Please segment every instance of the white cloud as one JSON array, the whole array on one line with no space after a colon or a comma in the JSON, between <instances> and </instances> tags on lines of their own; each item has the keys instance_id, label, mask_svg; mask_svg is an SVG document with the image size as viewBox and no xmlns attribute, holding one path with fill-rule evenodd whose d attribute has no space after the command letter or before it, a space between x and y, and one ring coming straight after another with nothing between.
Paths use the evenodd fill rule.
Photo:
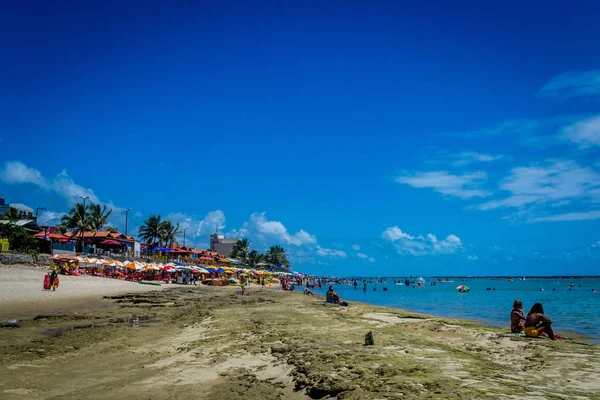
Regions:
<instances>
[{"instance_id":1,"label":"white cloud","mask_svg":"<svg viewBox=\"0 0 600 400\"><path fill-rule=\"evenodd\" d=\"M0 180L7 184L19 184L30 183L49 190L50 186L39 170L27 166L21 162L17 161L7 161L1 171L0 169Z\"/></svg>"},{"instance_id":2,"label":"white cloud","mask_svg":"<svg viewBox=\"0 0 600 400\"><path fill-rule=\"evenodd\" d=\"M531 222L555 222L572 221L595 220L600 219L600 210L593 210L595 211L579 212L574 212L554 215L531 218Z\"/></svg>"},{"instance_id":3,"label":"white cloud","mask_svg":"<svg viewBox=\"0 0 600 400\"><path fill-rule=\"evenodd\" d=\"M360 250L360 246L358 244L354 244L353 246L352 244L352 249L356 251L359 251Z\"/></svg>"},{"instance_id":4,"label":"white cloud","mask_svg":"<svg viewBox=\"0 0 600 400\"><path fill-rule=\"evenodd\" d=\"M430 233L424 237L420 235L416 237L405 233L396 226L387 229L382 233L382 237L386 240L392 242L398 253L403 254L408 254L418 256L434 254L453 254L463 248L461 239L457 236L453 234L448 235L445 239L440 240L434 235Z\"/></svg>"},{"instance_id":5,"label":"white cloud","mask_svg":"<svg viewBox=\"0 0 600 400\"><path fill-rule=\"evenodd\" d=\"M546 166L535 166L514 168L508 177L504 178L500 184L500 189L510 193L509 197L480 204L477 208L484 210L513 207L518 208L531 204L553 204L557 202L563 202L569 199L578 199L586 197L593 197L596 189L600 187L600 175L590 168L579 166L575 161L558 161Z\"/></svg>"},{"instance_id":6,"label":"white cloud","mask_svg":"<svg viewBox=\"0 0 600 400\"><path fill-rule=\"evenodd\" d=\"M560 74L551 79L540 89L539 94L545 96L559 98L588 97L600 95L600 69L586 71L573 71Z\"/></svg>"},{"instance_id":7,"label":"white cloud","mask_svg":"<svg viewBox=\"0 0 600 400\"><path fill-rule=\"evenodd\" d=\"M290 234L284 225L279 221L267 220L265 211L261 213L255 213L251 215L249 220L245 222L241 229L232 231L232 235L245 236L251 239L264 243L268 242L271 244L290 244L295 246L312 245L317 244L317 238L306 231L301 229L296 234Z\"/></svg>"},{"instance_id":8,"label":"white cloud","mask_svg":"<svg viewBox=\"0 0 600 400\"><path fill-rule=\"evenodd\" d=\"M210 234L214 233L217 229L221 230L226 227L226 220L223 210L215 210L207 213L203 219L193 224L197 226L195 237L206 236L207 238Z\"/></svg>"},{"instance_id":9,"label":"white cloud","mask_svg":"<svg viewBox=\"0 0 600 400\"><path fill-rule=\"evenodd\" d=\"M469 260L474 260L472 261L478 260L478 256L476 255L467 255L466 259L467 258Z\"/></svg>"},{"instance_id":10,"label":"white cloud","mask_svg":"<svg viewBox=\"0 0 600 400\"><path fill-rule=\"evenodd\" d=\"M362 253L358 253L355 255L359 258L363 259L367 259L369 257L366 254Z\"/></svg>"},{"instance_id":11,"label":"white cloud","mask_svg":"<svg viewBox=\"0 0 600 400\"><path fill-rule=\"evenodd\" d=\"M325 248L323 248L319 246L317 246L317 253L319 256L323 256L335 258L347 258L347 254L344 251L340 250Z\"/></svg>"},{"instance_id":12,"label":"white cloud","mask_svg":"<svg viewBox=\"0 0 600 400\"><path fill-rule=\"evenodd\" d=\"M55 225L60 222L60 220L65 213L61 212L51 211L47 210L49 211L41 211L41 213L39 216L38 220L38 224L45 226L51 226Z\"/></svg>"},{"instance_id":13,"label":"white cloud","mask_svg":"<svg viewBox=\"0 0 600 400\"><path fill-rule=\"evenodd\" d=\"M441 194L462 198L485 197L491 194L478 188L485 181L487 174L481 171L460 175L452 174L446 171L433 171L431 172L416 172L412 174L400 176L395 179L396 182L409 185L416 188L429 188Z\"/></svg>"},{"instance_id":14,"label":"white cloud","mask_svg":"<svg viewBox=\"0 0 600 400\"><path fill-rule=\"evenodd\" d=\"M372 257L369 257L368 260L369 262L374 263L377 261Z\"/></svg>"},{"instance_id":15,"label":"white cloud","mask_svg":"<svg viewBox=\"0 0 600 400\"><path fill-rule=\"evenodd\" d=\"M596 115L596 116L576 122L563 128L562 132L563 132L565 138L579 145L580 148L588 148L594 146L600 146L600 115Z\"/></svg>"},{"instance_id":16,"label":"white cloud","mask_svg":"<svg viewBox=\"0 0 600 400\"><path fill-rule=\"evenodd\" d=\"M23 184L28 183L36 185L41 188L46 190L50 190L63 197L68 201L69 205L71 205L82 200L80 196L90 196L87 201L95 203L102 203L96 194L91 190L75 183L65 170L63 171L50 181L44 177L39 170L27 166L21 162L17 161L8 161L0 172L0 180L8 184Z\"/></svg>"},{"instance_id":17,"label":"white cloud","mask_svg":"<svg viewBox=\"0 0 600 400\"><path fill-rule=\"evenodd\" d=\"M454 160L453 165L457 166L461 166L476 162L481 162L479 163L487 162L491 162L499 160L505 157L501 154L497 155L492 155L474 152L462 152L457 154L452 155L452 157L459 159L455 161Z\"/></svg>"},{"instance_id":18,"label":"white cloud","mask_svg":"<svg viewBox=\"0 0 600 400\"><path fill-rule=\"evenodd\" d=\"M395 241L402 238L411 239L413 239L413 237L402 231L398 226L393 226L395 227L390 227L385 230L382 234L382 238L389 241Z\"/></svg>"},{"instance_id":19,"label":"white cloud","mask_svg":"<svg viewBox=\"0 0 600 400\"><path fill-rule=\"evenodd\" d=\"M77 184L71 179L66 170L63 170L52 182L52 188L56 193L61 195L67 199L72 204L82 201L81 196L88 196L87 202L97 203L101 203L101 202L97 195L92 190Z\"/></svg>"}]
</instances>

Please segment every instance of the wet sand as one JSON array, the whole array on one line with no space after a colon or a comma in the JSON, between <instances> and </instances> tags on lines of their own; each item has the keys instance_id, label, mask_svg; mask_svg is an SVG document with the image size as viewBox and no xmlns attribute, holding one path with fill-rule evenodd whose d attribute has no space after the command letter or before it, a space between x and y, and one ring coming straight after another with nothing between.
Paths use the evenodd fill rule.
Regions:
<instances>
[{"instance_id":1,"label":"wet sand","mask_svg":"<svg viewBox=\"0 0 600 400\"><path fill-rule=\"evenodd\" d=\"M61 315L40 315L36 318L22 321L19 327L0 329L0 378L0 399L36 399L57 398L82 399L287 399L328 398L351 399L440 398L476 399L481 398L597 398L600 391L600 345L582 341L554 342L547 339L532 339L513 335L502 329L482 326L475 323L410 313L399 310L354 303L347 307L326 304L320 297L250 287L248 296L240 296L238 287L186 287L147 293L140 293L104 299L106 307L80 312L73 309ZM375 346L364 346L364 334L373 331Z\"/></svg>"}]
</instances>

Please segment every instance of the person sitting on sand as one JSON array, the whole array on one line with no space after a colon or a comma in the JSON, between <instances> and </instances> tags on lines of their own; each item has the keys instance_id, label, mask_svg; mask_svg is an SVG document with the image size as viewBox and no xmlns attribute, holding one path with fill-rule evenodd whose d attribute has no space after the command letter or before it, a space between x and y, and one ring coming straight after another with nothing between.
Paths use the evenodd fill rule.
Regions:
<instances>
[{"instance_id":1,"label":"person sitting on sand","mask_svg":"<svg viewBox=\"0 0 600 400\"><path fill-rule=\"evenodd\" d=\"M335 292L332 286L330 286L327 293L326 294L326 301L329 303L342 305L342 303L346 303L344 304L347 305L347 303L341 301L339 294Z\"/></svg>"},{"instance_id":2,"label":"person sitting on sand","mask_svg":"<svg viewBox=\"0 0 600 400\"><path fill-rule=\"evenodd\" d=\"M313 295L314 297L314 293L309 289L308 284L304 289L304 294L307 295Z\"/></svg>"},{"instance_id":3,"label":"person sitting on sand","mask_svg":"<svg viewBox=\"0 0 600 400\"><path fill-rule=\"evenodd\" d=\"M513 304L513 309L511 312L511 333L520 333L523 331L526 318L522 309L522 302L516 299Z\"/></svg>"},{"instance_id":4,"label":"person sitting on sand","mask_svg":"<svg viewBox=\"0 0 600 400\"><path fill-rule=\"evenodd\" d=\"M526 318L525 323L525 332L526 336L531 337L539 337L542 333L546 333L551 340L556 340L554 333L551 326L552 320L544 315L543 306L539 303L535 303L530 310Z\"/></svg>"},{"instance_id":5,"label":"person sitting on sand","mask_svg":"<svg viewBox=\"0 0 600 400\"><path fill-rule=\"evenodd\" d=\"M329 288L326 294L326 301L329 303L333 303L333 294L335 294L335 293L332 286L329 286Z\"/></svg>"}]
</instances>

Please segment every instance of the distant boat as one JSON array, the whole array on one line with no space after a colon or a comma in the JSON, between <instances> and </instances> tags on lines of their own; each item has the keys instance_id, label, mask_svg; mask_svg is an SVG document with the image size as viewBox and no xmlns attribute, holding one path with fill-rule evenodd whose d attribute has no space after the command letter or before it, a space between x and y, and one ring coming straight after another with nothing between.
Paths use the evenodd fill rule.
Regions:
<instances>
[{"instance_id":1,"label":"distant boat","mask_svg":"<svg viewBox=\"0 0 600 400\"><path fill-rule=\"evenodd\" d=\"M509 282L512 282L513 280L512 276L511 278L510 276L508 279Z\"/></svg>"}]
</instances>

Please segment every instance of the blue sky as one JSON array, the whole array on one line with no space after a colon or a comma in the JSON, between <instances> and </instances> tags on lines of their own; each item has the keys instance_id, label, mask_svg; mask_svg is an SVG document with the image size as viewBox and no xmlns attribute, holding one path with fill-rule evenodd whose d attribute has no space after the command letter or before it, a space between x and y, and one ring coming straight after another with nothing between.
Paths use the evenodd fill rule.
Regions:
<instances>
[{"instance_id":1,"label":"blue sky","mask_svg":"<svg viewBox=\"0 0 600 400\"><path fill-rule=\"evenodd\" d=\"M124 208L130 207L130 232L151 214L159 214L187 227L187 244L205 245L212 230L247 236L259 250L278 243L286 247L297 270L337 275L348 274L597 274L600 257L600 57L598 50L600 6L597 2L575 2L567 8L551 2L503 2L499 5L427 1L416 4L376 2L220 2L216 4L88 2L74 3L13 2L2 6L0 30L3 53L0 105L0 192L9 202L49 208L39 221L52 223L84 194L115 209L111 223L124 231Z\"/></svg>"}]
</instances>

